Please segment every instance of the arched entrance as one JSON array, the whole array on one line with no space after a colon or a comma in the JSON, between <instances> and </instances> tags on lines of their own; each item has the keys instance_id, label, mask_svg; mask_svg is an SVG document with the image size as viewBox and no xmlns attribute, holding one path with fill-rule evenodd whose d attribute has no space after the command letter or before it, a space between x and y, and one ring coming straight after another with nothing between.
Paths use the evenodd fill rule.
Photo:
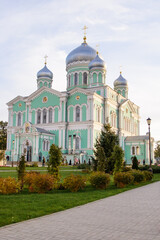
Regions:
<instances>
[{"instance_id":1,"label":"arched entrance","mask_svg":"<svg viewBox=\"0 0 160 240\"><path fill-rule=\"evenodd\" d=\"M32 148L31 144L27 139L24 143L24 152L25 158L27 162L31 162L32 160Z\"/></svg>"}]
</instances>

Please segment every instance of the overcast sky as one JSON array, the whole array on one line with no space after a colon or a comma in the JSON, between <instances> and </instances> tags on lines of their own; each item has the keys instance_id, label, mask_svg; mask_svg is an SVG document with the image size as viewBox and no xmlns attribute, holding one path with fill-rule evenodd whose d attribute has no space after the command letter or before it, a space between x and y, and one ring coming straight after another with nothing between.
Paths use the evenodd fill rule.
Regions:
<instances>
[{"instance_id":1,"label":"overcast sky","mask_svg":"<svg viewBox=\"0 0 160 240\"><path fill-rule=\"evenodd\" d=\"M0 72L0 120L7 121L8 113L6 103L18 95L25 96L29 95L37 89L36 82L36 74L44 65L44 55L48 54L48 68L54 73L53 88L57 90L62 91L66 89L66 82L65 59L69 52L80 45L83 40L83 26L87 24L87 43L94 48L99 44L99 51L106 63L107 69L107 73L106 84L112 87L115 79L119 76L120 66L122 66L122 76L128 80L129 90L129 99L140 106L141 124L141 134L145 134L148 130L146 120L149 116L152 120L151 125L151 133L155 140L160 140L160 38L160 1L156 0L83 0L78 1L74 0L0 0Z\"/></svg>"}]
</instances>

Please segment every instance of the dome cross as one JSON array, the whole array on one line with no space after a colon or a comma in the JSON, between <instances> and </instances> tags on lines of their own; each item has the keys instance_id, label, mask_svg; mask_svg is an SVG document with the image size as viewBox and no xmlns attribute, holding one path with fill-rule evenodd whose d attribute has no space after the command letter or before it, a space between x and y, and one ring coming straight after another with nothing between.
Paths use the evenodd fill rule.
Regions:
<instances>
[{"instance_id":1,"label":"dome cross","mask_svg":"<svg viewBox=\"0 0 160 240\"><path fill-rule=\"evenodd\" d=\"M47 60L48 56L46 55L44 56L45 60L45 66L47 64Z\"/></svg>"},{"instance_id":2,"label":"dome cross","mask_svg":"<svg viewBox=\"0 0 160 240\"><path fill-rule=\"evenodd\" d=\"M84 43L86 43L86 31L88 28L86 25L81 29L84 30L84 37L83 40L84 38Z\"/></svg>"}]
</instances>

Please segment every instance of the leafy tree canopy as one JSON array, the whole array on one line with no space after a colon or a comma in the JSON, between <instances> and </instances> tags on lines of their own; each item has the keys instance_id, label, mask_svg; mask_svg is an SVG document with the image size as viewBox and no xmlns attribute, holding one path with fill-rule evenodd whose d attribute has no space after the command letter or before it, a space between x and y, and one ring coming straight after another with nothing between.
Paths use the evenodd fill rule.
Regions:
<instances>
[{"instance_id":1,"label":"leafy tree canopy","mask_svg":"<svg viewBox=\"0 0 160 240\"><path fill-rule=\"evenodd\" d=\"M6 128L8 123L6 122L0 121L0 150L5 150L6 148L7 134L7 129Z\"/></svg>"},{"instance_id":2,"label":"leafy tree canopy","mask_svg":"<svg viewBox=\"0 0 160 240\"><path fill-rule=\"evenodd\" d=\"M155 158L156 158L160 157L160 141L158 141L156 145L156 147L154 153Z\"/></svg>"}]
</instances>

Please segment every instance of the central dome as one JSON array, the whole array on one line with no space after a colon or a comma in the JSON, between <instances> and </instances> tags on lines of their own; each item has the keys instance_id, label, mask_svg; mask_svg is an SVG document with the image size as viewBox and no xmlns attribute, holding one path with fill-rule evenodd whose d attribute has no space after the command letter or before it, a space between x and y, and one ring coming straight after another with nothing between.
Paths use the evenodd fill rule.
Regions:
<instances>
[{"instance_id":1,"label":"central dome","mask_svg":"<svg viewBox=\"0 0 160 240\"><path fill-rule=\"evenodd\" d=\"M69 53L69 54L66 59L66 65L67 65L74 62L81 61L91 61L95 58L97 54L96 55L96 50L95 50L89 46L85 41L84 43L83 43L78 47Z\"/></svg>"}]
</instances>

